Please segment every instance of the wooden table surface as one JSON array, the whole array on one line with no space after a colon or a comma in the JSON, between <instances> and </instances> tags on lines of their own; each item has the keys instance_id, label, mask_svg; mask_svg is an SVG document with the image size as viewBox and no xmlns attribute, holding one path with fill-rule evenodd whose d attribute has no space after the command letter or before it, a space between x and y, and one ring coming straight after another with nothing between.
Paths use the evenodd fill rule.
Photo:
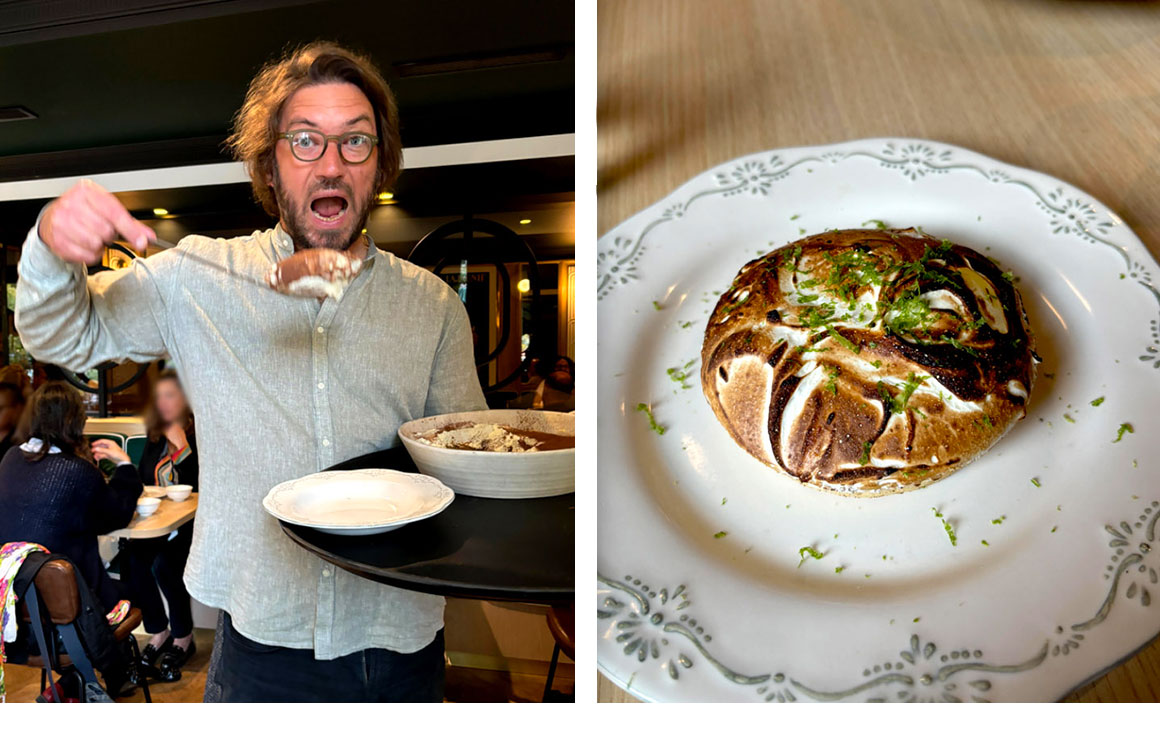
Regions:
<instances>
[{"instance_id":1,"label":"wooden table surface","mask_svg":"<svg viewBox=\"0 0 1160 740\"><path fill-rule=\"evenodd\" d=\"M194 518L198 504L198 493L192 493L188 498L180 502L174 501L167 497L162 498L158 509L151 516L143 517L135 513L128 527L108 533L110 537L133 539L145 539L159 537L169 534Z\"/></svg>"},{"instance_id":2,"label":"wooden table surface","mask_svg":"<svg viewBox=\"0 0 1160 740\"><path fill-rule=\"evenodd\" d=\"M598 7L598 220L601 234L711 166L751 152L872 137L919 137L946 142L1058 177L1092 194L1119 214L1156 256L1160 256L1160 3L1063 0L665 0L602 0ZM1160 701L1160 644L1154 643L1131 660L1068 697L1078 701ZM600 676L599 701L632 701L627 695Z\"/></svg>"}]
</instances>

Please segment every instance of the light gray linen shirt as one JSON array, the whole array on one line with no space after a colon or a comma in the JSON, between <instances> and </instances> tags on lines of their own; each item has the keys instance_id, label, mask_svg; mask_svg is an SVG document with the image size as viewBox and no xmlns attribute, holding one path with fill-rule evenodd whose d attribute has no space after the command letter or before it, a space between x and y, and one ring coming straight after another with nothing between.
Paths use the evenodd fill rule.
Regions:
<instances>
[{"instance_id":1,"label":"light gray linen shirt","mask_svg":"<svg viewBox=\"0 0 1160 740\"><path fill-rule=\"evenodd\" d=\"M293 543L260 504L275 484L313 473L345 460L398 444L397 428L407 420L433 414L486 408L473 361L471 334L465 310L452 289L436 276L371 244L365 265L340 300L287 297L265 287L233 278L185 256L191 250L238 273L262 278L274 263L294 252L292 240L280 227L229 240L189 235L174 249L134 262L130 268L85 277L84 267L59 260L38 237L38 224L27 235L19 265L15 321L25 347L35 358L81 372L106 361L169 359L179 374L197 420L200 467L199 505L185 582L194 599L229 612L239 633L263 644L312 649L317 659L331 659L375 646L409 654L429 644L443 624L444 598L381 585L337 569Z\"/></svg>"}]
</instances>

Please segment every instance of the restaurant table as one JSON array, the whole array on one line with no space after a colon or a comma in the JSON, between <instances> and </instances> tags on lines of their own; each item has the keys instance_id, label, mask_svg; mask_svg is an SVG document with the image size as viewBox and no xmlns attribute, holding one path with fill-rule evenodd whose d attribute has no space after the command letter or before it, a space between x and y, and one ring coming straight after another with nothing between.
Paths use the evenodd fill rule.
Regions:
<instances>
[{"instance_id":1,"label":"restaurant table","mask_svg":"<svg viewBox=\"0 0 1160 740\"><path fill-rule=\"evenodd\" d=\"M546 498L501 500L459 495L443 513L389 532L372 535L348 536L323 533L308 527L281 522L282 529L295 542L325 560L356 575L404 589L461 598L546 604L572 604L574 600L574 493ZM402 446L352 459L329 469L387 468L409 472L418 471Z\"/></svg>"},{"instance_id":2,"label":"restaurant table","mask_svg":"<svg viewBox=\"0 0 1160 740\"><path fill-rule=\"evenodd\" d=\"M1138 2L1049 2L1045 0L764 0L757 2L708 3L698 0L636 0L632 2L603 1L598 4L598 222L601 235L711 166L751 152L874 137L919 137L946 142L1061 178L1088 192L1117 212L1156 256L1160 248L1160 4ZM1067 698L1082 701L1160 701L1160 647L1156 643ZM598 690L599 701L633 700L601 675Z\"/></svg>"},{"instance_id":3,"label":"restaurant table","mask_svg":"<svg viewBox=\"0 0 1160 740\"><path fill-rule=\"evenodd\" d=\"M158 509L149 517L142 517L136 513L127 527L108 533L109 537L128 539L146 539L166 536L194 518L198 504L198 493L191 493L188 498L180 502L174 501L166 497L162 498Z\"/></svg>"}]
</instances>

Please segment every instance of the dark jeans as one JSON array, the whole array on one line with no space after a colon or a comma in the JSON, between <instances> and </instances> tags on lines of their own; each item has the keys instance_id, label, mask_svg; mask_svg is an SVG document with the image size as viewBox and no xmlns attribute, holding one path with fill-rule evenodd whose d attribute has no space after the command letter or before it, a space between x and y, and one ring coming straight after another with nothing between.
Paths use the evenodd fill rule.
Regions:
<instances>
[{"instance_id":1,"label":"dark jeans","mask_svg":"<svg viewBox=\"0 0 1160 740\"><path fill-rule=\"evenodd\" d=\"M332 660L315 660L312 650L284 648L264 645L248 639L234 629L230 615L226 613L222 622L221 654L217 657L216 679L221 689L220 701L252 703L265 702L442 702L444 686L444 632L440 630L432 643L415 653L405 654L383 649L369 649Z\"/></svg>"},{"instance_id":2,"label":"dark jeans","mask_svg":"<svg viewBox=\"0 0 1160 740\"><path fill-rule=\"evenodd\" d=\"M154 538L128 540L122 553L122 576L127 586L132 604L141 609L145 630L152 634L163 632L168 626L175 638L186 637L194 630L190 596L183 583L183 574L191 547L193 526L191 522L177 529L177 536L170 541L166 536ZM167 617L165 602L170 609ZM162 592L165 598L164 604L161 597Z\"/></svg>"}]
</instances>

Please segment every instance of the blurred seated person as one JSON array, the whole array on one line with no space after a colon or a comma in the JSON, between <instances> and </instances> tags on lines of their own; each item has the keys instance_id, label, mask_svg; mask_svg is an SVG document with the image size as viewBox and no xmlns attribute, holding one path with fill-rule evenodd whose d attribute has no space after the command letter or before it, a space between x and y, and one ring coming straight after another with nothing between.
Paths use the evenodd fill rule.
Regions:
<instances>
[{"instance_id":1,"label":"blurred seated person","mask_svg":"<svg viewBox=\"0 0 1160 740\"><path fill-rule=\"evenodd\" d=\"M97 537L130 524L143 487L132 465L117 465L108 483L95 464L83 431L86 417L81 393L60 380L46 383L32 395L27 409L28 441L9 450L0 462L0 542L28 541L42 545L51 552L68 556L106 610L112 611L123 597L119 585L106 573L98 551Z\"/></svg>"},{"instance_id":2,"label":"blurred seated person","mask_svg":"<svg viewBox=\"0 0 1160 740\"><path fill-rule=\"evenodd\" d=\"M575 410L575 395L574 364L573 360L565 356L557 356L554 361L551 369L537 388L533 408L553 411L569 412Z\"/></svg>"},{"instance_id":3,"label":"blurred seated person","mask_svg":"<svg viewBox=\"0 0 1160 740\"><path fill-rule=\"evenodd\" d=\"M19 437L18 428L25 406L24 394L22 388L11 383L0 382L0 461L10 448L22 441Z\"/></svg>"},{"instance_id":4,"label":"blurred seated person","mask_svg":"<svg viewBox=\"0 0 1160 740\"><path fill-rule=\"evenodd\" d=\"M195 652L191 598L182 580L192 541L193 525L192 520L166 537L130 539L122 550L122 573L134 605L141 609L145 628L152 636L143 651L141 669L152 679L175 681L181 678L180 669ZM148 440L137 469L141 482L145 485L167 486L183 484L198 488L198 467L193 416L176 373L166 369L157 379L144 417ZM129 456L113 442L106 442L96 456L122 464L129 461Z\"/></svg>"}]
</instances>

